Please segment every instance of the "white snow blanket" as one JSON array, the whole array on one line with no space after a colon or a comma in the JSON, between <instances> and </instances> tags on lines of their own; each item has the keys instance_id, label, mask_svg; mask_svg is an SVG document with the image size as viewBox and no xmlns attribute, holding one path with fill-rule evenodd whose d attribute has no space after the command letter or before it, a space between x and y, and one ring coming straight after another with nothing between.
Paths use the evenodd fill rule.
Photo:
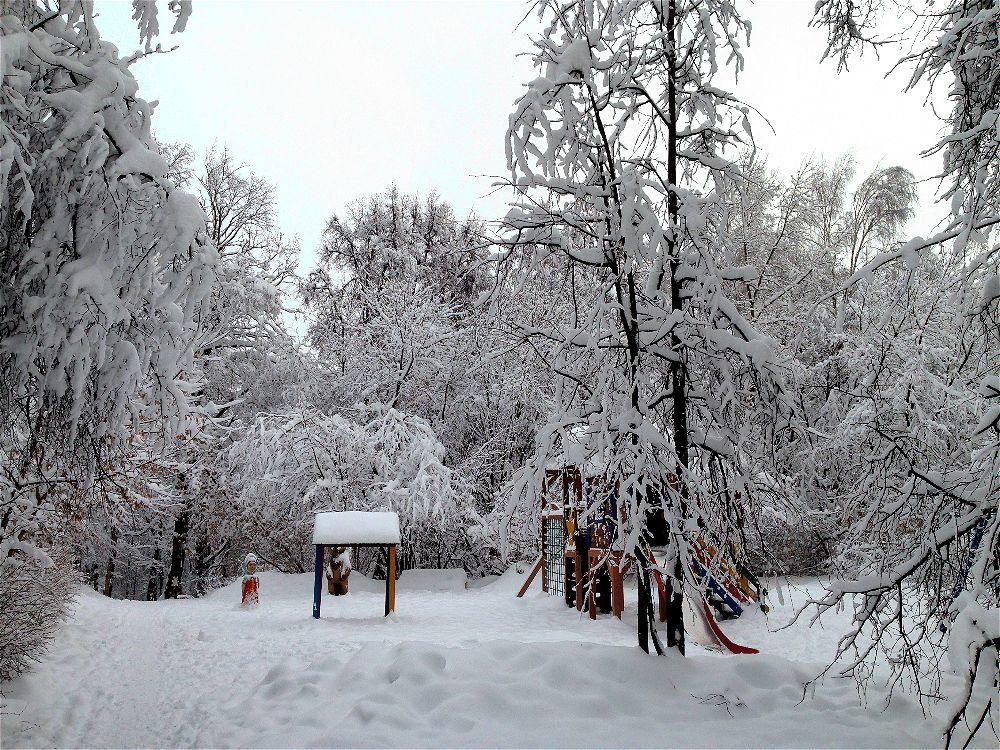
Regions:
<instances>
[{"instance_id":1,"label":"white snow blanket","mask_svg":"<svg viewBox=\"0 0 1000 750\"><path fill-rule=\"evenodd\" d=\"M28 675L3 686L7 702L0 724L0 747L106 748L507 747L587 748L656 747L740 748L941 747L939 718L924 718L916 701L902 694L886 711L883 690L873 685L864 704L850 679L826 679L803 696L803 684L819 673L851 613L839 615L820 628L793 627L774 633L810 591L786 591L767 619L758 612L724 625L732 639L761 648L756 656L721 656L690 644L688 658L646 656L635 646L636 606L635 589L627 589L624 622L608 615L594 621L540 592L537 580L523 600L514 597L527 572L510 573L482 587L442 593L397 588L399 614L381 617L385 586L354 571L350 596L327 599L321 621L311 618L312 575L260 574L260 609L241 611L238 582L200 599L147 602L111 600L86 589L45 662ZM978 746L990 746L987 731Z\"/></svg>"},{"instance_id":2,"label":"white snow blanket","mask_svg":"<svg viewBox=\"0 0 1000 750\"><path fill-rule=\"evenodd\" d=\"M397 590L442 592L449 591L461 591L466 588L468 579L464 569L408 569L401 574L397 586Z\"/></svg>"},{"instance_id":3,"label":"white snow blanket","mask_svg":"<svg viewBox=\"0 0 1000 750\"><path fill-rule=\"evenodd\" d=\"M391 512L376 512L347 511L343 512L324 512L316 514L314 527L313 544L328 545L372 544L399 544L401 539L398 514Z\"/></svg>"}]
</instances>

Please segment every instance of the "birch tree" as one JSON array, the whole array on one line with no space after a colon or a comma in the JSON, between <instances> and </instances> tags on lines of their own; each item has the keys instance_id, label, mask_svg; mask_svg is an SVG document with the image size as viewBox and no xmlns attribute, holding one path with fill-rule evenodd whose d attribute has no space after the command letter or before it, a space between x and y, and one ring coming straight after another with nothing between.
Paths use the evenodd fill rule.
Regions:
<instances>
[{"instance_id":1,"label":"birch tree","mask_svg":"<svg viewBox=\"0 0 1000 750\"><path fill-rule=\"evenodd\" d=\"M663 650L653 624L647 556L650 543L665 546L668 599L667 646L684 651L682 608L689 538L706 525L725 541L740 539L744 515L753 513L756 485L769 452L781 444L789 426L778 365L770 342L756 333L729 297L728 286L751 271L732 265L737 252L720 220L719 199L740 177L737 148L750 142L749 108L715 81L723 65L739 73L750 27L730 2L589 1L537 3L544 30L532 53L539 72L516 104L507 133L507 157L517 198L504 221L504 249L497 258L500 277L514 279L519 263L534 268L553 258L573 269L574 283L567 315L521 331L526 344L537 350L562 381L560 409L540 433L532 481L537 483L547 461L573 442L624 504L623 545L640 563L639 646Z\"/></svg>"}]
</instances>

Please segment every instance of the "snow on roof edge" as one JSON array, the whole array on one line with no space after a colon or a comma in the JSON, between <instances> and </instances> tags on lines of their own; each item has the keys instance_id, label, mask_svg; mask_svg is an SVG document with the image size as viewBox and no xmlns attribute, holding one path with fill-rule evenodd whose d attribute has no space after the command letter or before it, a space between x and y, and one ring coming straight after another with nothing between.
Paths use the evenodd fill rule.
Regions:
<instances>
[{"instance_id":1,"label":"snow on roof edge","mask_svg":"<svg viewBox=\"0 0 1000 750\"><path fill-rule=\"evenodd\" d=\"M398 514L391 512L342 511L316 513L313 538L313 545L385 544L399 544L401 539Z\"/></svg>"}]
</instances>

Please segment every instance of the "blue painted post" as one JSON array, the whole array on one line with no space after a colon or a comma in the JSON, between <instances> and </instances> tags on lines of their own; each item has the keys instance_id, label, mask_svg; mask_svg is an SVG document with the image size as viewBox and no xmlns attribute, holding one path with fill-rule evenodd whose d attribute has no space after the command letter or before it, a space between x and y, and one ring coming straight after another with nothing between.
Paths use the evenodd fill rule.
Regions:
<instances>
[{"instance_id":1,"label":"blue painted post","mask_svg":"<svg viewBox=\"0 0 1000 750\"><path fill-rule=\"evenodd\" d=\"M324 559L324 547L321 545L315 545L316 549L315 562L314 596L313 599L313 618L320 619L322 583Z\"/></svg>"}]
</instances>

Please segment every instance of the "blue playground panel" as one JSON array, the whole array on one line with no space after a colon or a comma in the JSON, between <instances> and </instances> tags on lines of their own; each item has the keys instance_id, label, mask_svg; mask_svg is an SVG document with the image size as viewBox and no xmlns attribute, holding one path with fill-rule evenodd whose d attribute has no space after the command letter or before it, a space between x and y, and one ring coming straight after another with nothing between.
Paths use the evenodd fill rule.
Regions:
<instances>
[{"instance_id":1,"label":"blue playground panel","mask_svg":"<svg viewBox=\"0 0 1000 750\"><path fill-rule=\"evenodd\" d=\"M743 612L743 607L704 567L698 560L692 558L691 562L693 570L698 577L702 578L707 587L723 601L732 611L735 616L740 616Z\"/></svg>"}]
</instances>

